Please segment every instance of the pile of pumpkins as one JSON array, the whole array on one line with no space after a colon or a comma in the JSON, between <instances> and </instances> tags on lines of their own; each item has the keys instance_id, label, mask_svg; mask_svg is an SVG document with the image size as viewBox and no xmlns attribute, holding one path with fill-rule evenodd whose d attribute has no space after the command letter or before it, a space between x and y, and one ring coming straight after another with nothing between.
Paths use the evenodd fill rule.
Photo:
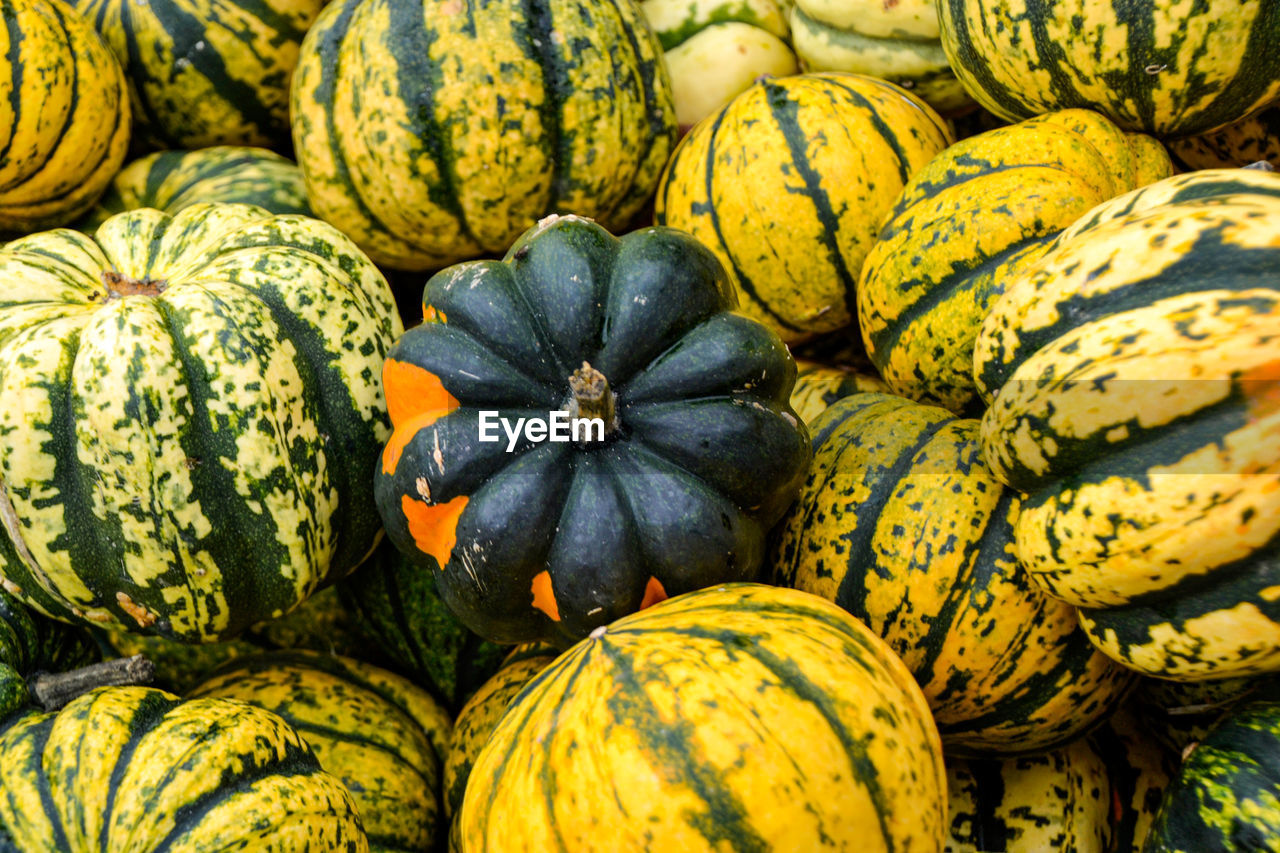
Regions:
<instances>
[{"instance_id":1,"label":"pile of pumpkins","mask_svg":"<svg viewBox=\"0 0 1280 853\"><path fill-rule=\"evenodd\" d=\"M0 569L0 851L847 850L1126 853L1280 850L1280 174L1280 0L996 3L989 0L269 0L265 3L0 0Z\"/></svg>"}]
</instances>

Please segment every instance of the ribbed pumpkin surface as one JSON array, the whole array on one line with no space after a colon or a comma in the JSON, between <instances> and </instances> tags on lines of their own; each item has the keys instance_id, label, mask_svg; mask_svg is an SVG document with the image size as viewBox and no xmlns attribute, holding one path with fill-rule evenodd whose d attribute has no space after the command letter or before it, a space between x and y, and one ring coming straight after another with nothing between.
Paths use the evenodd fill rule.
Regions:
<instances>
[{"instance_id":1,"label":"ribbed pumpkin surface","mask_svg":"<svg viewBox=\"0 0 1280 853\"><path fill-rule=\"evenodd\" d=\"M1258 112L1215 131L1171 142L1169 146L1171 153L1190 170L1241 167L1260 161L1267 161L1274 167L1280 167L1280 104L1273 104Z\"/></svg>"},{"instance_id":2,"label":"ribbed pumpkin surface","mask_svg":"<svg viewBox=\"0 0 1280 853\"><path fill-rule=\"evenodd\" d=\"M410 677L433 696L453 713L495 672L509 649L483 640L455 618L439 595L435 576L401 554L389 540L384 539L365 563L337 585L341 596L352 615L354 624L388 660L388 665Z\"/></svg>"},{"instance_id":3,"label":"ribbed pumpkin surface","mask_svg":"<svg viewBox=\"0 0 1280 853\"><path fill-rule=\"evenodd\" d=\"M160 148L195 149L222 144L287 148L289 139L288 88L302 39L326 0L260 0L218 3L202 0L70 0L77 10L95 26L121 63L130 83L135 119L134 150L145 151Z\"/></svg>"},{"instance_id":4,"label":"ribbed pumpkin surface","mask_svg":"<svg viewBox=\"0 0 1280 853\"><path fill-rule=\"evenodd\" d=\"M285 853L307 850L358 852L370 849L350 794L336 778L324 772L299 733L278 716L248 704L220 699L184 700L151 688L102 688L80 697L55 714L27 714L0 736L0 822L9 833L13 850L29 853L80 851L87 853L205 853L212 850L247 849Z\"/></svg>"},{"instance_id":5,"label":"ribbed pumpkin surface","mask_svg":"<svg viewBox=\"0 0 1280 853\"><path fill-rule=\"evenodd\" d=\"M974 341L986 314L1008 280L1043 256L1052 237L1100 202L1172 174L1172 166L1162 146L1149 137L1124 133L1099 114L1083 110L1066 110L973 136L950 147L913 175L896 202L865 263L856 293L861 337L873 363L896 393L962 414L979 416L984 406L975 389L972 375Z\"/></svg>"},{"instance_id":6,"label":"ribbed pumpkin surface","mask_svg":"<svg viewBox=\"0 0 1280 853\"><path fill-rule=\"evenodd\" d=\"M63 3L46 0L2 0L0 8L0 120L0 232L25 232L66 224L85 212L101 195L125 158L130 132L130 109L124 75L111 53L92 29Z\"/></svg>"},{"instance_id":7,"label":"ribbed pumpkin surface","mask_svg":"<svg viewBox=\"0 0 1280 853\"><path fill-rule=\"evenodd\" d=\"M1100 206L1063 233L1056 248L1008 286L985 322L975 352L975 374L981 387L999 392L983 420L983 451L997 478L1028 495L1016 527L1018 555L1041 587L1079 607L1086 630L1107 654L1139 671L1177 679L1218 678L1280 669L1280 606L1273 591L1280 580L1280 464L1280 289L1276 223L1280 215L1280 176L1249 170L1219 170L1173 177Z\"/></svg>"},{"instance_id":8,"label":"ribbed pumpkin surface","mask_svg":"<svg viewBox=\"0 0 1280 853\"><path fill-rule=\"evenodd\" d=\"M855 285L884 216L911 175L952 141L943 121L922 102L892 84L860 75L830 73L761 80L689 132L673 155L655 200L655 221L690 232L715 253L728 270L747 314L769 325L789 343L848 326L855 318Z\"/></svg>"},{"instance_id":9,"label":"ribbed pumpkin surface","mask_svg":"<svg viewBox=\"0 0 1280 853\"><path fill-rule=\"evenodd\" d=\"M569 849L644 850L778 850L938 851L944 835L945 790L940 745L924 699L908 672L879 639L832 604L797 591L736 583L679 596L602 628L559 658L524 690L499 723L474 765L460 816L460 837L469 852Z\"/></svg>"},{"instance_id":10,"label":"ribbed pumpkin surface","mask_svg":"<svg viewBox=\"0 0 1280 853\"><path fill-rule=\"evenodd\" d=\"M1125 129L1175 137L1201 133L1239 119L1280 95L1280 54L1273 49L1280 32L1280 5L1271 0L1190 3L1183 0L1130 0L1119 4L1092 0L939 0L942 42L956 74L979 103L996 114L1013 121L1050 111L1075 107L1097 109Z\"/></svg>"},{"instance_id":11,"label":"ribbed pumpkin surface","mask_svg":"<svg viewBox=\"0 0 1280 853\"><path fill-rule=\"evenodd\" d=\"M509 654L498 671L476 691L459 713L453 728L444 769L444 803L446 816L454 817L461 808L473 764L490 737L495 726L513 700L530 680L553 662L557 654L553 647L542 643L530 643L519 646Z\"/></svg>"},{"instance_id":12,"label":"ribbed pumpkin surface","mask_svg":"<svg viewBox=\"0 0 1280 853\"><path fill-rule=\"evenodd\" d=\"M676 124L660 47L633 0L503 0L464 7L455 0L333 0L305 40L292 91L293 139L315 211L354 238L377 262L397 269L435 269L459 260L501 253L524 231L549 212L573 213L594 218L611 230L623 230L649 197L675 141Z\"/></svg>"},{"instance_id":13,"label":"ribbed pumpkin surface","mask_svg":"<svg viewBox=\"0 0 1280 853\"><path fill-rule=\"evenodd\" d=\"M397 340L382 369L394 429L374 474L375 496L389 539L417 565L434 575L442 600L464 625L494 643L547 640L568 646L601 626L664 598L723 582L757 580L765 552L765 535L795 498L809 460L809 433L788 407L795 369L787 348L772 331L735 311L735 297L723 270L709 251L688 235L665 227L644 228L617 238L582 216L549 217L520 238L503 260L470 262L436 273L423 288L423 322ZM514 428L526 418L548 420L558 412L566 418L560 441ZM599 428L571 435L567 419L581 417ZM585 395L590 375L595 398Z\"/></svg>"},{"instance_id":14,"label":"ribbed pumpkin surface","mask_svg":"<svg viewBox=\"0 0 1280 853\"><path fill-rule=\"evenodd\" d=\"M948 788L950 800L950 831L946 853L1047 853L1054 850L1075 853L1136 853L1146 836L1174 766L1173 758L1142 733L1133 715L1124 710L1093 733L1061 748L1043 753L1006 759L948 759Z\"/></svg>"},{"instance_id":15,"label":"ribbed pumpkin surface","mask_svg":"<svg viewBox=\"0 0 1280 853\"><path fill-rule=\"evenodd\" d=\"M75 226L90 233L113 214L148 207L173 214L195 203L239 203L256 205L274 214L310 214L301 173L294 163L267 149L237 146L218 146L199 150L157 152L129 163L116 175L107 191L86 217Z\"/></svg>"},{"instance_id":16,"label":"ribbed pumpkin surface","mask_svg":"<svg viewBox=\"0 0 1280 853\"><path fill-rule=\"evenodd\" d=\"M1012 534L1019 501L996 481L981 460L977 421L956 419L943 410L883 394L867 393L837 401L813 422L815 457L805 486L787 518L777 528L772 562L779 582L832 600L883 637L913 672L927 698L950 754L1028 752L1069 741L1114 708L1132 679L1093 647L1078 627L1074 610L1035 589L1017 563Z\"/></svg>"},{"instance_id":17,"label":"ribbed pumpkin surface","mask_svg":"<svg viewBox=\"0 0 1280 853\"><path fill-rule=\"evenodd\" d=\"M868 391L887 392L888 386L877 376L837 367L830 367L817 363L797 359L797 376L790 400L792 407L804 423L809 424L828 407L836 401L845 397Z\"/></svg>"},{"instance_id":18,"label":"ribbed pumpkin surface","mask_svg":"<svg viewBox=\"0 0 1280 853\"><path fill-rule=\"evenodd\" d=\"M1214 728L1186 757L1168 792L1144 845L1142 853L1225 853L1280 849L1280 703L1254 703L1242 708Z\"/></svg>"},{"instance_id":19,"label":"ribbed pumpkin surface","mask_svg":"<svg viewBox=\"0 0 1280 853\"><path fill-rule=\"evenodd\" d=\"M439 835L443 836L440 795L443 748L451 727L448 715L431 697L408 680L352 659L307 652L275 652L238 660L192 690L190 698L213 697L242 700L275 713L292 725L305 739L323 768L350 789L373 851L429 851Z\"/></svg>"},{"instance_id":20,"label":"ribbed pumpkin surface","mask_svg":"<svg viewBox=\"0 0 1280 853\"><path fill-rule=\"evenodd\" d=\"M151 209L112 217L94 237L62 229L17 240L0 249L0 394L8 403L0 409L0 520L0 573L13 593L54 615L193 641L221 638L290 610L328 578L344 575L369 552L380 526L371 495L374 458L389 429L379 378L382 357L402 327L385 280L351 242L329 225L303 217L272 217L261 209L238 205L198 205L171 217Z\"/></svg>"},{"instance_id":21,"label":"ribbed pumpkin surface","mask_svg":"<svg viewBox=\"0 0 1280 853\"><path fill-rule=\"evenodd\" d=\"M789 13L793 43L806 71L842 71L859 73L887 80L909 90L943 114L963 109L974 102L952 72L939 39L938 15L935 0L797 0Z\"/></svg>"}]
</instances>

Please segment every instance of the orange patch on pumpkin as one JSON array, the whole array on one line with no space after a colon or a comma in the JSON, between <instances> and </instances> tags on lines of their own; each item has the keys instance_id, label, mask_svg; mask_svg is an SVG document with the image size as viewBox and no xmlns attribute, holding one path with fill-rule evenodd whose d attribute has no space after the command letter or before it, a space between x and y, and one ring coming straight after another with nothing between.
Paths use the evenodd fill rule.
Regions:
<instances>
[{"instance_id":1,"label":"orange patch on pumpkin","mask_svg":"<svg viewBox=\"0 0 1280 853\"><path fill-rule=\"evenodd\" d=\"M453 410L448 408L423 411L410 420L396 427L384 447L382 455L382 472L387 475L393 475L405 448L418 432L430 426Z\"/></svg>"},{"instance_id":2,"label":"orange patch on pumpkin","mask_svg":"<svg viewBox=\"0 0 1280 853\"><path fill-rule=\"evenodd\" d=\"M548 571L544 570L533 577L531 588L533 599L533 607L542 612L554 621L560 621L560 615Z\"/></svg>"},{"instance_id":3,"label":"orange patch on pumpkin","mask_svg":"<svg viewBox=\"0 0 1280 853\"><path fill-rule=\"evenodd\" d=\"M1244 372L1239 379L1240 389L1246 398L1250 416L1253 421L1271 416L1280 411L1280 360L1273 360Z\"/></svg>"},{"instance_id":4,"label":"orange patch on pumpkin","mask_svg":"<svg viewBox=\"0 0 1280 853\"><path fill-rule=\"evenodd\" d=\"M655 577L651 576L646 586L640 607L641 610L648 608L667 599L668 596L661 582Z\"/></svg>"},{"instance_id":5,"label":"orange patch on pumpkin","mask_svg":"<svg viewBox=\"0 0 1280 853\"><path fill-rule=\"evenodd\" d=\"M402 510L408 523L409 531L420 551L434 557L442 570L445 566L457 541L456 530L458 521L469 500L464 495L442 504L432 505L407 495L402 495Z\"/></svg>"},{"instance_id":6,"label":"orange patch on pumpkin","mask_svg":"<svg viewBox=\"0 0 1280 853\"><path fill-rule=\"evenodd\" d=\"M408 420L426 411L440 410L451 411L460 404L444 387L439 377L419 366L388 358L384 363L382 373L383 388L391 423L396 427Z\"/></svg>"},{"instance_id":7,"label":"orange patch on pumpkin","mask_svg":"<svg viewBox=\"0 0 1280 853\"><path fill-rule=\"evenodd\" d=\"M447 318L444 312L440 311L434 306L424 304L422 315L424 322L429 322L443 324L447 323Z\"/></svg>"}]
</instances>

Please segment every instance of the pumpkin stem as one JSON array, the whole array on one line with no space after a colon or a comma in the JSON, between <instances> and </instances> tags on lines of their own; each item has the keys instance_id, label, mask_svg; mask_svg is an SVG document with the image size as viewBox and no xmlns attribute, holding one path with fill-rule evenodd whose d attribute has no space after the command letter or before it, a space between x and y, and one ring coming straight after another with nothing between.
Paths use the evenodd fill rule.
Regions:
<instances>
[{"instance_id":1,"label":"pumpkin stem","mask_svg":"<svg viewBox=\"0 0 1280 853\"><path fill-rule=\"evenodd\" d=\"M604 433L606 437L615 432L618 426L616 411L616 395L610 389L606 377L588 363L584 361L581 367L570 376L569 381L572 397L569 408L569 414L572 419L600 419L604 424ZM585 430L586 435L590 441L591 430Z\"/></svg>"},{"instance_id":2,"label":"pumpkin stem","mask_svg":"<svg viewBox=\"0 0 1280 853\"><path fill-rule=\"evenodd\" d=\"M149 683L154 676L154 664L143 655L139 654L130 657L111 660L85 666L63 673L38 673L30 679L29 689L36 702L46 711L58 710L77 697L99 687L133 685Z\"/></svg>"},{"instance_id":3,"label":"pumpkin stem","mask_svg":"<svg viewBox=\"0 0 1280 853\"><path fill-rule=\"evenodd\" d=\"M167 286L166 281L149 279L141 280L135 279L113 270L107 270L102 273L103 281L107 288L107 301L131 295L157 296L165 290Z\"/></svg>"}]
</instances>

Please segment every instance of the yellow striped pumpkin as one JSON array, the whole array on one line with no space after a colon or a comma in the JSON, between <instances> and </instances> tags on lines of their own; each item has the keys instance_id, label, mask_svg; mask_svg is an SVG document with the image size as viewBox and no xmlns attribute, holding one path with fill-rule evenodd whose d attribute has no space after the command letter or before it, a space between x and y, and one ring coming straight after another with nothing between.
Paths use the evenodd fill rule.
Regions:
<instances>
[{"instance_id":1,"label":"yellow striped pumpkin","mask_svg":"<svg viewBox=\"0 0 1280 853\"><path fill-rule=\"evenodd\" d=\"M310 214L301 173L293 162L267 149L242 146L216 146L197 150L157 152L135 160L122 168L96 206L74 227L90 233L114 214L149 206L170 214L196 203L232 203L253 204L275 214Z\"/></svg>"},{"instance_id":2,"label":"yellow striped pumpkin","mask_svg":"<svg viewBox=\"0 0 1280 853\"><path fill-rule=\"evenodd\" d=\"M1078 626L1074 609L1036 590L1018 564L1012 535L1020 501L988 472L982 461L976 420L959 420L944 410L884 394L864 393L837 401L813 422L814 462L797 502L775 531L772 561L779 582L832 600L879 634L909 667L925 693L949 755L1042 751L1073 739L1115 708L1134 679L1093 648Z\"/></svg>"},{"instance_id":3,"label":"yellow striped pumpkin","mask_svg":"<svg viewBox=\"0 0 1280 853\"><path fill-rule=\"evenodd\" d=\"M476 691L459 712L453 727L444 768L444 806L446 817L453 818L461 808L467 783L474 762L485 745L498 721L525 685L554 661L557 655L553 646L536 642L519 645L506 658L497 672Z\"/></svg>"},{"instance_id":4,"label":"yellow striped pumpkin","mask_svg":"<svg viewBox=\"0 0 1280 853\"><path fill-rule=\"evenodd\" d=\"M975 388L972 373L974 341L985 315L1007 280L1042 256L1053 236L1100 202L1172 174L1172 164L1162 146L1148 136L1124 133L1102 115L1084 110L1066 110L973 136L948 148L913 176L897 200L864 266L856 295L861 336L871 360L895 393L968 416L980 416L984 405Z\"/></svg>"},{"instance_id":5,"label":"yellow striped pumpkin","mask_svg":"<svg viewBox=\"0 0 1280 853\"><path fill-rule=\"evenodd\" d=\"M124 75L110 50L85 21L57 0L0 0L0 116L0 232L30 232L67 224L88 210L105 190L125 158L129 139L131 114Z\"/></svg>"},{"instance_id":6,"label":"yellow striped pumpkin","mask_svg":"<svg viewBox=\"0 0 1280 853\"><path fill-rule=\"evenodd\" d=\"M1086 0L938 0L942 44L958 78L982 106L1012 121L1059 109L1079 107L1099 110L1125 129L1173 138L1206 132L1241 118L1280 96L1280 54L1273 49L1280 32L1280 6L1272 0L1230 0L1226 2L1187 2L1183 0L1126 0L1122 3Z\"/></svg>"},{"instance_id":7,"label":"yellow striped pumpkin","mask_svg":"<svg viewBox=\"0 0 1280 853\"><path fill-rule=\"evenodd\" d=\"M573 213L596 219L610 231L622 232L650 198L677 132L671 92L659 44L634 0L555 0L534 4L511 0L466 5L458 0L410 0L389 4L368 0L333 0L307 35L293 83L291 112L294 144L314 211L352 237L378 264L405 270L437 269L461 260L503 254L519 235L549 213Z\"/></svg>"},{"instance_id":8,"label":"yellow striped pumpkin","mask_svg":"<svg viewBox=\"0 0 1280 853\"><path fill-rule=\"evenodd\" d=\"M561 656L518 695L475 762L459 818L462 848L475 853L554 849L645 850L808 850L823 847L902 853L940 850L944 838L945 782L939 739L923 696L900 661L867 628L830 603L806 593L754 584L733 584L680 595L599 629Z\"/></svg>"},{"instance_id":9,"label":"yellow striped pumpkin","mask_svg":"<svg viewBox=\"0 0 1280 853\"><path fill-rule=\"evenodd\" d=\"M1169 150L1188 170L1241 167L1260 161L1268 162L1272 167L1280 168L1280 103L1274 103L1261 110L1236 122L1207 133L1169 142Z\"/></svg>"},{"instance_id":10,"label":"yellow striped pumpkin","mask_svg":"<svg viewBox=\"0 0 1280 853\"><path fill-rule=\"evenodd\" d=\"M123 66L130 85L136 125L133 148L140 153L157 149L196 149L220 145L253 146L286 149L289 143L288 88L303 36L315 20L326 0L268 0L217 2L204 0L68 0L99 31Z\"/></svg>"},{"instance_id":11,"label":"yellow striped pumpkin","mask_svg":"<svg viewBox=\"0 0 1280 853\"><path fill-rule=\"evenodd\" d=\"M1054 249L1006 287L981 329L975 352L975 378L994 398L981 426L984 455L999 479L1027 495L1016 526L1017 552L1038 586L1077 607L1090 638L1107 654L1137 671L1181 681L1280 671L1280 357L1275 342L1280 339L1280 175L1252 170L1206 170L1169 178L1097 207L1060 235Z\"/></svg>"},{"instance_id":12,"label":"yellow striped pumpkin","mask_svg":"<svg viewBox=\"0 0 1280 853\"><path fill-rule=\"evenodd\" d=\"M674 152L655 199L655 222L688 231L714 252L728 270L744 312L774 328L788 344L845 327L854 321L856 281L883 219L910 176L952 141L944 121L920 100L888 82L859 75L833 72L761 80L691 130Z\"/></svg>"},{"instance_id":13,"label":"yellow striped pumpkin","mask_svg":"<svg viewBox=\"0 0 1280 853\"><path fill-rule=\"evenodd\" d=\"M277 714L301 733L323 768L350 789L373 851L431 851L442 833L441 794L441 766L452 723L445 711L426 693L407 679L353 659L304 651L283 651L238 659L190 691L187 697L232 699L247 702Z\"/></svg>"},{"instance_id":14,"label":"yellow striped pumpkin","mask_svg":"<svg viewBox=\"0 0 1280 853\"><path fill-rule=\"evenodd\" d=\"M1176 765L1174 758L1143 732L1137 717L1126 707L1092 733L1056 750L1005 759L948 759L948 788L950 800L950 822L946 853L1049 853L1054 850L1075 853L1139 853Z\"/></svg>"},{"instance_id":15,"label":"yellow striped pumpkin","mask_svg":"<svg viewBox=\"0 0 1280 853\"><path fill-rule=\"evenodd\" d=\"M13 720L0 737L0 848L19 853L78 851L85 853L203 853L214 850L252 849L256 853L295 853L304 849L363 853L370 848L351 794L337 778L323 771L301 733L275 714L243 702L212 698L185 701L152 687L106 687L81 695L57 713L30 712Z\"/></svg>"}]
</instances>

